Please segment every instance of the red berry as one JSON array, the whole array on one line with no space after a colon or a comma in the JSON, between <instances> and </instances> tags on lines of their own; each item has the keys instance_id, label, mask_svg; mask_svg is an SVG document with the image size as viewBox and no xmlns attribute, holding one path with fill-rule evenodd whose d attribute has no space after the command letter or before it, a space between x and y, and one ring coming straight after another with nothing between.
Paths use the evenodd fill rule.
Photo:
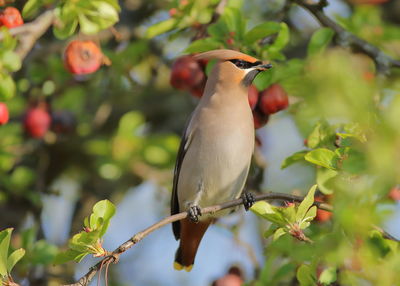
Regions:
<instances>
[{"instance_id":1,"label":"red berry","mask_svg":"<svg viewBox=\"0 0 400 286\"><path fill-rule=\"evenodd\" d=\"M271 114L275 113L286 108L288 108L287 107L289 103L287 94L283 88L278 84L272 84L272 85L262 92L260 96L260 102L259 104L260 108L264 113Z\"/></svg>"},{"instance_id":2,"label":"red berry","mask_svg":"<svg viewBox=\"0 0 400 286\"><path fill-rule=\"evenodd\" d=\"M208 63L208 60L206 59L202 59L198 60L198 62L202 68L204 72L204 70L205 70Z\"/></svg>"},{"instance_id":3,"label":"red berry","mask_svg":"<svg viewBox=\"0 0 400 286\"><path fill-rule=\"evenodd\" d=\"M234 39L232 38L228 38L226 41L227 44L231 46L234 44Z\"/></svg>"},{"instance_id":4,"label":"red berry","mask_svg":"<svg viewBox=\"0 0 400 286\"><path fill-rule=\"evenodd\" d=\"M257 110L253 110L253 115L254 125L255 129L258 129L262 127L267 123L269 119L269 115L267 114L265 114L260 111L256 109Z\"/></svg>"},{"instance_id":5,"label":"red berry","mask_svg":"<svg viewBox=\"0 0 400 286\"><path fill-rule=\"evenodd\" d=\"M330 220L332 216L332 212L327 211L319 209L317 209L317 214L315 218L316 221L319 222L325 222ZM315 197L315 201L321 202L325 202L328 201L330 196L322 196L320 195Z\"/></svg>"},{"instance_id":6,"label":"red berry","mask_svg":"<svg viewBox=\"0 0 400 286\"><path fill-rule=\"evenodd\" d=\"M181 0L179 4L182 6L185 6L189 4L189 1L187 0Z\"/></svg>"},{"instance_id":7,"label":"red berry","mask_svg":"<svg viewBox=\"0 0 400 286\"><path fill-rule=\"evenodd\" d=\"M375 76L375 74L371 72L367 71L363 73L363 77L366 81L370 82L374 80Z\"/></svg>"},{"instance_id":8,"label":"red berry","mask_svg":"<svg viewBox=\"0 0 400 286\"><path fill-rule=\"evenodd\" d=\"M43 137L48 130L50 126L51 120L51 118L48 112L42 108L38 107L34 107L36 108L30 108L27 112L24 119L24 126L26 133L32 137L36 138L40 138Z\"/></svg>"},{"instance_id":9,"label":"red berry","mask_svg":"<svg viewBox=\"0 0 400 286\"><path fill-rule=\"evenodd\" d=\"M92 41L80 41L76 40L70 42L67 47L64 53L64 63L66 67L71 73L76 74L87 74L92 73L99 69L102 63L103 59L103 55L97 44Z\"/></svg>"},{"instance_id":10,"label":"red berry","mask_svg":"<svg viewBox=\"0 0 400 286\"><path fill-rule=\"evenodd\" d=\"M24 24L23 20L19 11L19 10L13 7L7 7L5 10L0 13L0 26L4 26L3 25L9 28L11 28L19 26Z\"/></svg>"},{"instance_id":11,"label":"red berry","mask_svg":"<svg viewBox=\"0 0 400 286\"><path fill-rule=\"evenodd\" d=\"M171 8L169 11L169 13L170 17L174 17L178 12L179 11L175 8Z\"/></svg>"},{"instance_id":12,"label":"red berry","mask_svg":"<svg viewBox=\"0 0 400 286\"><path fill-rule=\"evenodd\" d=\"M241 277L237 275L229 273L215 281L214 281L213 285L218 286L238 286L242 285L243 281Z\"/></svg>"},{"instance_id":13,"label":"red berry","mask_svg":"<svg viewBox=\"0 0 400 286\"><path fill-rule=\"evenodd\" d=\"M400 186L397 186L393 187L390 191L388 195L389 198L395 201L400 201Z\"/></svg>"},{"instance_id":14,"label":"red berry","mask_svg":"<svg viewBox=\"0 0 400 286\"><path fill-rule=\"evenodd\" d=\"M194 88L199 86L205 79L205 75L202 67L199 62L195 60L190 56L184 56L179 58L174 62L171 73L170 82L172 86L178 89L183 89L190 90Z\"/></svg>"},{"instance_id":15,"label":"red berry","mask_svg":"<svg viewBox=\"0 0 400 286\"><path fill-rule=\"evenodd\" d=\"M254 110L254 109L257 104L259 95L258 89L254 86L256 85L250 85L248 92L248 98L249 104L252 110Z\"/></svg>"},{"instance_id":16,"label":"red berry","mask_svg":"<svg viewBox=\"0 0 400 286\"><path fill-rule=\"evenodd\" d=\"M201 83L200 85L195 87L190 90L190 92L194 97L198 97L198 98L202 97L202 96L204 92L204 90L205 84Z\"/></svg>"},{"instance_id":17,"label":"red berry","mask_svg":"<svg viewBox=\"0 0 400 286\"><path fill-rule=\"evenodd\" d=\"M284 204L285 207L290 207L295 206L295 203L293 202L285 201Z\"/></svg>"},{"instance_id":18,"label":"red berry","mask_svg":"<svg viewBox=\"0 0 400 286\"><path fill-rule=\"evenodd\" d=\"M324 210L318 209L317 212L317 216L316 214L315 220L319 222L325 222L330 220L332 216L332 212L329 212Z\"/></svg>"},{"instance_id":19,"label":"red berry","mask_svg":"<svg viewBox=\"0 0 400 286\"><path fill-rule=\"evenodd\" d=\"M8 109L6 105L6 104L0 102L0 125L3 125L7 123L9 119L9 114Z\"/></svg>"}]
</instances>

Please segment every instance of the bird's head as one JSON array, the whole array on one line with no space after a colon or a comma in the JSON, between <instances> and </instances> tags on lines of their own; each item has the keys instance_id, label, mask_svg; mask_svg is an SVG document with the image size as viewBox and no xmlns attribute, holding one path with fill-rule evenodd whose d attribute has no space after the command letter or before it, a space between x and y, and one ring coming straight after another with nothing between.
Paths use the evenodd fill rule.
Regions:
<instances>
[{"instance_id":1,"label":"bird's head","mask_svg":"<svg viewBox=\"0 0 400 286\"><path fill-rule=\"evenodd\" d=\"M232 84L240 84L246 87L250 85L258 73L267 70L273 66L269 63L263 62L253 57L237 51L225 49L219 49L206 52L195 55L194 58L198 60L211 60L216 59L218 61L211 75L217 78L218 81L225 81Z\"/></svg>"}]
</instances>

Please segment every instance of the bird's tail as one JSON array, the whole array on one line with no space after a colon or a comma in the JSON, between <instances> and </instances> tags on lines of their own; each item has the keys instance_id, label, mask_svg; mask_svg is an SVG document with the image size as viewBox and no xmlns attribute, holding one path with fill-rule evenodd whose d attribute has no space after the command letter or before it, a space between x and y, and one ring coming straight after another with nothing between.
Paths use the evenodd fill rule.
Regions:
<instances>
[{"instance_id":1,"label":"bird's tail","mask_svg":"<svg viewBox=\"0 0 400 286\"><path fill-rule=\"evenodd\" d=\"M176 252L174 266L175 270L181 270L183 269L189 272L192 269L197 251L202 238L207 229L212 221L211 219L206 221L202 221L198 223L192 223L189 219L185 219L180 222L181 223L180 232L180 243L179 247Z\"/></svg>"}]
</instances>

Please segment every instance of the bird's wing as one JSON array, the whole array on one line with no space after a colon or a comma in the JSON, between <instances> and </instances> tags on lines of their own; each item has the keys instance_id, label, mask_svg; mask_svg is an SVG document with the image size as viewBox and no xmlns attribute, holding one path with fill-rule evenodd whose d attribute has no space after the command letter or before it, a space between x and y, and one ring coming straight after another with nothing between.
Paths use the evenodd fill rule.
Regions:
<instances>
[{"instance_id":1,"label":"bird's wing","mask_svg":"<svg viewBox=\"0 0 400 286\"><path fill-rule=\"evenodd\" d=\"M193 136L193 130L190 126L190 119L185 127L180 145L177 156L174 172L173 187L172 191L171 204L171 216L180 212L177 189L180 171L182 164L183 160L192 140ZM174 235L177 240L180 238L180 223L181 222L177 221L172 223L173 231Z\"/></svg>"}]
</instances>

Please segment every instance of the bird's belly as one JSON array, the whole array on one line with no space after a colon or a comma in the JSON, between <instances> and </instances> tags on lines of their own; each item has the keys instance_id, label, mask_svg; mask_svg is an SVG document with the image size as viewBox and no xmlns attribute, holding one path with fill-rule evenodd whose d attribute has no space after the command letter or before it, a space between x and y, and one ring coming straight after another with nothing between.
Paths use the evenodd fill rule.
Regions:
<instances>
[{"instance_id":1,"label":"bird's belly","mask_svg":"<svg viewBox=\"0 0 400 286\"><path fill-rule=\"evenodd\" d=\"M187 209L189 205L194 203L204 207L224 202L239 197L242 190L248 173L252 152L252 148L248 147L254 145L254 137L250 136L243 136L239 130L222 137L216 138L208 137L202 140L195 141L197 146L191 146L187 153L183 162L178 184L178 194L181 210Z\"/></svg>"}]
</instances>

